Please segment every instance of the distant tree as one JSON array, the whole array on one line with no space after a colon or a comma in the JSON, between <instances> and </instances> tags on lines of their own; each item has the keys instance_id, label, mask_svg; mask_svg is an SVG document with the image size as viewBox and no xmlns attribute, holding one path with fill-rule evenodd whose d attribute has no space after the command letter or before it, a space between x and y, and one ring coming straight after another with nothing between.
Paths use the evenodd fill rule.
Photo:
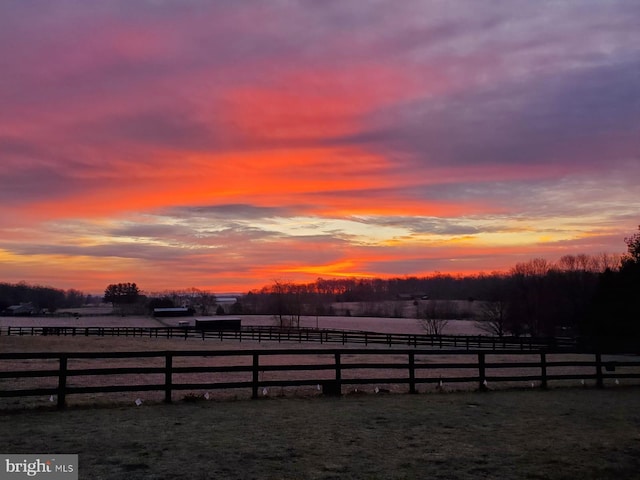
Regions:
<instances>
[{"instance_id":1,"label":"distant tree","mask_svg":"<svg viewBox=\"0 0 640 480\"><path fill-rule=\"evenodd\" d=\"M59 308L63 306L65 301L65 296L64 291L47 287L35 287L35 296L39 309L46 309L50 313L54 313Z\"/></svg>"},{"instance_id":2,"label":"distant tree","mask_svg":"<svg viewBox=\"0 0 640 480\"><path fill-rule=\"evenodd\" d=\"M275 281L272 286L268 289L271 300L270 310L281 328L299 327L303 307L302 296L305 286L287 282Z\"/></svg>"},{"instance_id":3,"label":"distant tree","mask_svg":"<svg viewBox=\"0 0 640 480\"><path fill-rule=\"evenodd\" d=\"M599 281L594 297L593 305L585 319L581 324L581 334L589 346L603 349L616 350L633 350L637 352L640 346L640 291L640 232L624 239L628 249L628 254L623 258L621 267L616 271L608 269L600 275Z\"/></svg>"},{"instance_id":4,"label":"distant tree","mask_svg":"<svg viewBox=\"0 0 640 480\"><path fill-rule=\"evenodd\" d=\"M551 300L548 278L553 267L548 261L542 258L535 258L527 262L517 263L510 271L510 293L508 309L508 320L511 331L518 335L526 332L533 336L552 334L552 323L550 319L550 307L554 306Z\"/></svg>"},{"instance_id":5,"label":"distant tree","mask_svg":"<svg viewBox=\"0 0 640 480\"><path fill-rule=\"evenodd\" d=\"M482 304L480 308L479 319L475 323L476 327L485 332L500 337L504 336L507 330L507 302L504 300L495 300L493 301L487 301Z\"/></svg>"},{"instance_id":6,"label":"distant tree","mask_svg":"<svg viewBox=\"0 0 640 480\"><path fill-rule=\"evenodd\" d=\"M638 226L639 232L635 234L625 238L625 243L627 244L629 257L626 262L632 262L640 265L640 226Z\"/></svg>"},{"instance_id":7,"label":"distant tree","mask_svg":"<svg viewBox=\"0 0 640 480\"><path fill-rule=\"evenodd\" d=\"M148 303L148 309L150 313L153 313L156 308L171 308L175 307L174 301L170 297L164 296L163 297L150 299Z\"/></svg>"},{"instance_id":8,"label":"distant tree","mask_svg":"<svg viewBox=\"0 0 640 480\"><path fill-rule=\"evenodd\" d=\"M84 305L86 301L86 297L83 292L74 289L70 289L65 292L65 307L79 307Z\"/></svg>"},{"instance_id":9,"label":"distant tree","mask_svg":"<svg viewBox=\"0 0 640 480\"><path fill-rule=\"evenodd\" d=\"M243 304L239 301L237 301L231 305L231 313L235 315L242 314L243 312Z\"/></svg>"},{"instance_id":10,"label":"distant tree","mask_svg":"<svg viewBox=\"0 0 640 480\"><path fill-rule=\"evenodd\" d=\"M30 285L24 282L16 284L0 283L0 312L12 305L17 305L27 303L31 303L35 311L40 312L45 311L52 313L61 308L79 307L85 304L85 296L82 292L72 289L66 291L48 286Z\"/></svg>"},{"instance_id":11,"label":"distant tree","mask_svg":"<svg viewBox=\"0 0 640 480\"><path fill-rule=\"evenodd\" d=\"M103 299L106 302L112 303L113 306L127 304L133 304L140 298L140 291L135 283L120 283L108 285L105 291Z\"/></svg>"},{"instance_id":12,"label":"distant tree","mask_svg":"<svg viewBox=\"0 0 640 480\"><path fill-rule=\"evenodd\" d=\"M476 327L487 333L501 337L510 331L508 321L508 317L507 313L510 290L510 277L495 271L491 276L483 276L482 288L478 292L482 299L476 302L475 319L476 317Z\"/></svg>"},{"instance_id":13,"label":"distant tree","mask_svg":"<svg viewBox=\"0 0 640 480\"><path fill-rule=\"evenodd\" d=\"M216 311L216 315L225 315L225 311L223 306L222 305L218 305Z\"/></svg>"},{"instance_id":14,"label":"distant tree","mask_svg":"<svg viewBox=\"0 0 640 480\"><path fill-rule=\"evenodd\" d=\"M425 307L422 312L422 316L420 319L423 327L428 335L442 335L444 329L447 325L451 316L450 312L453 307L451 301L446 301L428 300Z\"/></svg>"}]
</instances>

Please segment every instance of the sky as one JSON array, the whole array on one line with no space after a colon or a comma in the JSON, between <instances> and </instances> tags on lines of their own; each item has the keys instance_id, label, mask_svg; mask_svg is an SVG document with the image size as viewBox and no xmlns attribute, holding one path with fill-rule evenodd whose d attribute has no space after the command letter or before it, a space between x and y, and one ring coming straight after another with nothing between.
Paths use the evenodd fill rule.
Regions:
<instances>
[{"instance_id":1,"label":"sky","mask_svg":"<svg viewBox=\"0 0 640 480\"><path fill-rule=\"evenodd\" d=\"M310 282L318 278L427 276L436 272L456 274L502 271L533 258L557 259L566 254L624 253L624 237L636 233L640 218L640 8L638 0L494 1L297 0L247 1L156 0L92 2L81 0L5 0L0 3L0 281L29 283L101 293L109 283L134 282L146 292L196 287L216 292L243 292L279 281Z\"/></svg>"}]
</instances>

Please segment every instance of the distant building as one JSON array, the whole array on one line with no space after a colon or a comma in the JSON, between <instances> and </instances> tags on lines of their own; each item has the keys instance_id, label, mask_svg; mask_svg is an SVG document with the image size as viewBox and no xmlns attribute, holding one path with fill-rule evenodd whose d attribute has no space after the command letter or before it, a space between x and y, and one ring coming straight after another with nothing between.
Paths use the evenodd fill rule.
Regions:
<instances>
[{"instance_id":1,"label":"distant building","mask_svg":"<svg viewBox=\"0 0 640 480\"><path fill-rule=\"evenodd\" d=\"M230 305L237 303L237 297L229 296L216 296L215 298L217 304Z\"/></svg>"},{"instance_id":2,"label":"distant building","mask_svg":"<svg viewBox=\"0 0 640 480\"><path fill-rule=\"evenodd\" d=\"M5 315L18 316L29 316L37 312L37 310L31 302L26 303L22 303L18 305L9 306L5 311Z\"/></svg>"},{"instance_id":3,"label":"distant building","mask_svg":"<svg viewBox=\"0 0 640 480\"><path fill-rule=\"evenodd\" d=\"M236 317L229 317L222 319L195 319L195 327L197 330L208 331L241 331L241 319Z\"/></svg>"},{"instance_id":4,"label":"distant building","mask_svg":"<svg viewBox=\"0 0 640 480\"><path fill-rule=\"evenodd\" d=\"M172 307L170 308L154 308L153 313L154 317L176 317L193 316L195 312L192 308L182 307Z\"/></svg>"},{"instance_id":5,"label":"distant building","mask_svg":"<svg viewBox=\"0 0 640 480\"><path fill-rule=\"evenodd\" d=\"M400 293L396 296L398 300L417 300L419 299L424 300L428 300L429 296L425 293Z\"/></svg>"}]
</instances>

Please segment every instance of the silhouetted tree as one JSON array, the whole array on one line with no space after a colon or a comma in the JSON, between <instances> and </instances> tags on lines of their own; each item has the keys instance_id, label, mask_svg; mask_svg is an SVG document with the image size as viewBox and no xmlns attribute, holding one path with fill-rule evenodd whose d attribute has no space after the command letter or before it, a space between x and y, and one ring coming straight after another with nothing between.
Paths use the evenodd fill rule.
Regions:
<instances>
[{"instance_id":1,"label":"silhouetted tree","mask_svg":"<svg viewBox=\"0 0 640 480\"><path fill-rule=\"evenodd\" d=\"M263 289L262 292L268 295L269 301L268 307L269 313L273 314L280 327L299 327L300 319L304 305L303 298L307 290L307 286L288 282L275 281L272 285Z\"/></svg>"},{"instance_id":2,"label":"silhouetted tree","mask_svg":"<svg viewBox=\"0 0 640 480\"><path fill-rule=\"evenodd\" d=\"M159 298L151 298L148 303L148 309L150 313L153 313L156 308L175 308L175 303L170 297L164 296Z\"/></svg>"},{"instance_id":3,"label":"silhouetted tree","mask_svg":"<svg viewBox=\"0 0 640 480\"><path fill-rule=\"evenodd\" d=\"M105 291L103 299L106 302L112 303L113 306L125 304L132 304L136 302L140 295L140 291L135 283L120 283L108 285Z\"/></svg>"},{"instance_id":4,"label":"silhouetted tree","mask_svg":"<svg viewBox=\"0 0 640 480\"><path fill-rule=\"evenodd\" d=\"M430 335L442 335L444 329L449 322L449 318L452 318L452 314L451 310L454 308L452 303L446 300L442 301L432 300L428 300L422 311L422 317L420 320L425 331Z\"/></svg>"},{"instance_id":5,"label":"silhouetted tree","mask_svg":"<svg viewBox=\"0 0 640 480\"><path fill-rule=\"evenodd\" d=\"M625 238L625 242L627 245L629 258L625 261L638 265L640 264L640 226L638 226L639 232L635 234Z\"/></svg>"},{"instance_id":6,"label":"silhouetted tree","mask_svg":"<svg viewBox=\"0 0 640 480\"><path fill-rule=\"evenodd\" d=\"M0 311L4 310L8 307L12 305L31 303L36 311L41 311L45 310L51 313L55 312L58 308L73 307L78 307L83 305L85 301L85 296L82 292L72 289L66 291L48 286L30 285L24 282L17 283L19 284L0 283Z\"/></svg>"},{"instance_id":7,"label":"silhouetted tree","mask_svg":"<svg viewBox=\"0 0 640 480\"><path fill-rule=\"evenodd\" d=\"M480 307L479 320L475 322L476 327L487 333L501 337L504 336L507 331L507 302L504 300L497 300L493 301L485 301Z\"/></svg>"},{"instance_id":8,"label":"silhouetted tree","mask_svg":"<svg viewBox=\"0 0 640 480\"><path fill-rule=\"evenodd\" d=\"M623 258L621 267L616 271L608 269L600 276L598 285L594 297L593 307L581 326L581 332L588 346L606 350L626 350L640 352L640 287L640 232L624 239L629 253Z\"/></svg>"},{"instance_id":9,"label":"silhouetted tree","mask_svg":"<svg viewBox=\"0 0 640 480\"><path fill-rule=\"evenodd\" d=\"M509 294L509 277L498 272L494 272L492 275L484 277L483 287L479 292L480 296L483 300L479 302L476 327L485 332L502 337L509 331L508 318L507 314Z\"/></svg>"}]
</instances>

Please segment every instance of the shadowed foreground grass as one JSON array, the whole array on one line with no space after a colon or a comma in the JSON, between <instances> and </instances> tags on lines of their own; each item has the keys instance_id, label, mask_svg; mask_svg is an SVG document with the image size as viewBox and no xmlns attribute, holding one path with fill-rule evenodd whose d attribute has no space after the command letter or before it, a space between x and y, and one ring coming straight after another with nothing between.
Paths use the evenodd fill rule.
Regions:
<instances>
[{"instance_id":1,"label":"shadowed foreground grass","mask_svg":"<svg viewBox=\"0 0 640 480\"><path fill-rule=\"evenodd\" d=\"M4 453L79 453L80 478L103 479L408 479L523 479L619 479L640 477L640 388L619 388L606 390L582 389L405 395L351 395L340 398L282 398L253 401L215 401L102 408L75 408L63 412L34 410L0 412L2 431L0 450Z\"/></svg>"}]
</instances>

